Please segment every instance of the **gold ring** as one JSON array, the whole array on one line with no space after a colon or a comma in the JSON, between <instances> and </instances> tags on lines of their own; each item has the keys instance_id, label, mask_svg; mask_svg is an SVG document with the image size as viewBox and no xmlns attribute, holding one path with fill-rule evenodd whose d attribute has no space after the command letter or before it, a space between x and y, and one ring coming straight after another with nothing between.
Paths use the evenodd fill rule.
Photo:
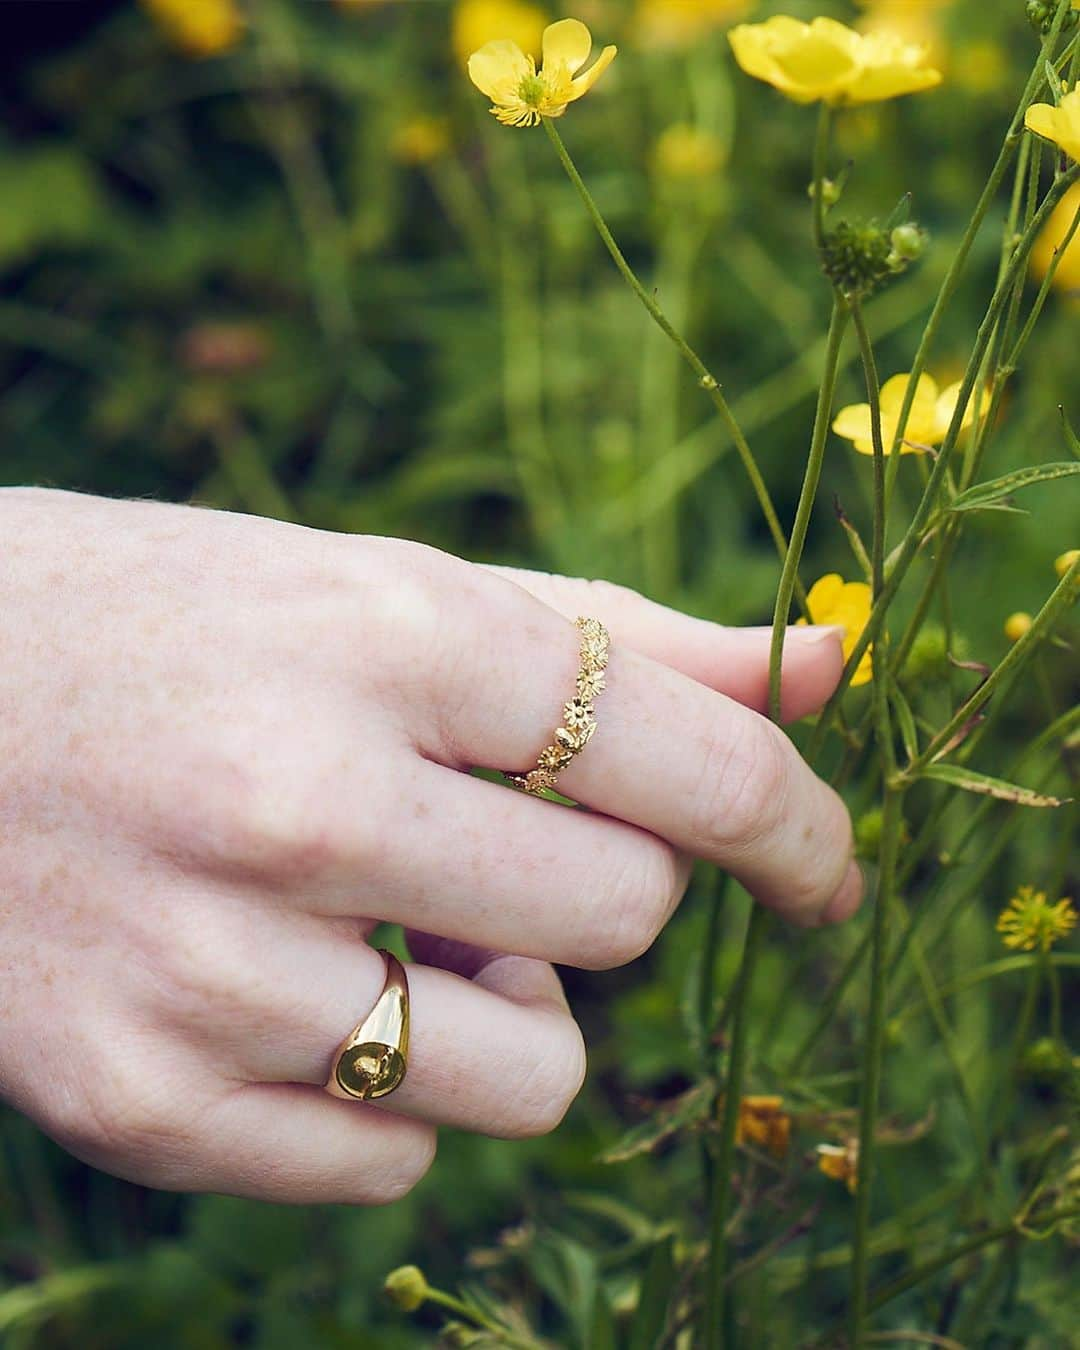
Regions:
<instances>
[{"instance_id":1,"label":"gold ring","mask_svg":"<svg viewBox=\"0 0 1080 1350\"><path fill-rule=\"evenodd\" d=\"M553 741L539 755L535 768L523 774L504 774L509 783L526 792L536 795L555 788L560 771L589 743L597 728L593 702L606 685L603 676L608 660L610 638L606 628L595 618L578 617L574 623L581 633L580 664L573 697L564 706L564 723L555 730Z\"/></svg>"},{"instance_id":2,"label":"gold ring","mask_svg":"<svg viewBox=\"0 0 1080 1350\"><path fill-rule=\"evenodd\" d=\"M381 951L386 963L386 976L382 992L369 1015L352 1030L335 1052L325 1088L333 1096L346 1099L372 1100L387 1096L400 1086L406 1075L409 1037L409 996L407 976L401 962L389 951Z\"/></svg>"}]
</instances>

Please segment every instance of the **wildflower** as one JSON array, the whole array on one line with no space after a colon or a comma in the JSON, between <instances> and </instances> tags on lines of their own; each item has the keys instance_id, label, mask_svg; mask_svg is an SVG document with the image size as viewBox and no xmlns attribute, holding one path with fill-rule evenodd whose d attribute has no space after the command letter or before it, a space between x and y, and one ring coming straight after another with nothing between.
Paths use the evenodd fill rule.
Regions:
<instances>
[{"instance_id":1,"label":"wildflower","mask_svg":"<svg viewBox=\"0 0 1080 1350\"><path fill-rule=\"evenodd\" d=\"M831 1179L844 1182L850 1192L854 1193L857 1187L858 1173L858 1141L852 1137L842 1146L823 1144L817 1145L818 1170Z\"/></svg>"},{"instance_id":2,"label":"wildflower","mask_svg":"<svg viewBox=\"0 0 1080 1350\"><path fill-rule=\"evenodd\" d=\"M1003 626L1003 633L1009 641L1014 643L1020 640L1030 630L1033 620L1029 613L1018 611L1009 615Z\"/></svg>"},{"instance_id":3,"label":"wildflower","mask_svg":"<svg viewBox=\"0 0 1080 1350\"><path fill-rule=\"evenodd\" d=\"M542 65L538 71L533 57L525 55L516 43L506 39L489 42L469 57L468 70L472 82L493 101L492 112L504 126L536 126L543 117L555 118L563 114L569 102L577 100L589 91L616 55L616 46L606 46L588 72L572 78L589 57L592 41L588 28L578 20L566 19L548 26L542 34Z\"/></svg>"},{"instance_id":4,"label":"wildflower","mask_svg":"<svg viewBox=\"0 0 1080 1350\"><path fill-rule=\"evenodd\" d=\"M832 19L820 17L807 24L787 16L776 16L761 23L739 25L728 34L737 62L746 73L769 83L797 103L824 101L838 106L880 101L931 88L941 82L940 72L926 64L924 49L890 33L862 34Z\"/></svg>"},{"instance_id":5,"label":"wildflower","mask_svg":"<svg viewBox=\"0 0 1080 1350\"><path fill-rule=\"evenodd\" d=\"M549 17L541 8L524 0L459 0L453 11L451 23L451 40L456 57L462 66L466 65L471 54L492 40L510 40L526 52L535 53L539 51L543 32Z\"/></svg>"},{"instance_id":6,"label":"wildflower","mask_svg":"<svg viewBox=\"0 0 1080 1350\"><path fill-rule=\"evenodd\" d=\"M176 45L193 57L209 57L229 49L239 41L243 28L243 19L235 0L141 0L142 4Z\"/></svg>"},{"instance_id":7,"label":"wildflower","mask_svg":"<svg viewBox=\"0 0 1080 1350\"><path fill-rule=\"evenodd\" d=\"M766 1150L778 1158L783 1158L788 1151L791 1131L791 1116L782 1110L783 1100L781 1096L746 1096L740 1100L735 1139L736 1144L751 1143Z\"/></svg>"},{"instance_id":8,"label":"wildflower","mask_svg":"<svg viewBox=\"0 0 1080 1350\"><path fill-rule=\"evenodd\" d=\"M839 574L832 573L822 577L812 586L807 596L807 604L813 624L840 626L844 631L842 644L845 660L850 656L868 621L871 607L871 589L864 582L845 582ZM871 644L861 658L851 682L853 687L870 682L873 674ZM797 622L801 626L807 621L800 618Z\"/></svg>"},{"instance_id":9,"label":"wildflower","mask_svg":"<svg viewBox=\"0 0 1080 1350\"><path fill-rule=\"evenodd\" d=\"M1080 161L1080 89L1074 89L1064 95L1059 105L1035 104L1028 108L1025 117L1025 127L1037 135L1053 142L1070 158Z\"/></svg>"},{"instance_id":10,"label":"wildflower","mask_svg":"<svg viewBox=\"0 0 1080 1350\"><path fill-rule=\"evenodd\" d=\"M1068 936L1077 923L1077 913L1070 898L1063 898L1052 905L1047 902L1046 894L1029 886L1022 886L999 916L996 925L1006 946L1013 949L1048 952L1056 942Z\"/></svg>"},{"instance_id":11,"label":"wildflower","mask_svg":"<svg viewBox=\"0 0 1080 1350\"><path fill-rule=\"evenodd\" d=\"M658 177L670 180L689 180L712 177L722 168L726 156L724 144L714 134L684 123L676 123L666 128L660 135L653 150L653 167Z\"/></svg>"},{"instance_id":12,"label":"wildflower","mask_svg":"<svg viewBox=\"0 0 1080 1350\"><path fill-rule=\"evenodd\" d=\"M390 144L391 155L400 163L414 165L428 163L442 155L449 147L449 133L445 119L429 116L419 115L402 122L392 133Z\"/></svg>"},{"instance_id":13,"label":"wildflower","mask_svg":"<svg viewBox=\"0 0 1080 1350\"><path fill-rule=\"evenodd\" d=\"M940 444L944 440L955 412L961 386L957 382L940 391L935 380L924 372L919 378L900 447L900 453L911 453ZM898 374L887 380L880 390L881 433L884 453L890 455L899 425L899 418L910 380L910 374ZM873 455L871 410L869 404L861 403L841 408L832 424L836 434L853 442L855 450L866 455ZM974 419L974 400L969 399L961 427L966 429ZM984 393L983 408L988 400Z\"/></svg>"},{"instance_id":14,"label":"wildflower","mask_svg":"<svg viewBox=\"0 0 1080 1350\"><path fill-rule=\"evenodd\" d=\"M1068 570L1073 566L1080 557L1080 549L1072 549L1063 553L1055 560L1054 567L1056 573L1059 578L1063 578Z\"/></svg>"},{"instance_id":15,"label":"wildflower","mask_svg":"<svg viewBox=\"0 0 1080 1350\"><path fill-rule=\"evenodd\" d=\"M1054 209L1039 235L1032 250L1030 264L1034 277L1040 281L1046 276L1055 254L1065 238L1080 207L1080 182L1069 188ZM1060 257L1054 276L1054 286L1061 290L1080 294L1080 231L1078 229Z\"/></svg>"},{"instance_id":16,"label":"wildflower","mask_svg":"<svg viewBox=\"0 0 1080 1350\"><path fill-rule=\"evenodd\" d=\"M422 1272L414 1265L406 1265L396 1269L387 1276L383 1284L384 1293L403 1311L412 1312L421 1306L429 1296L430 1288Z\"/></svg>"},{"instance_id":17,"label":"wildflower","mask_svg":"<svg viewBox=\"0 0 1080 1350\"><path fill-rule=\"evenodd\" d=\"M632 27L634 41L643 48L677 48L686 47L706 36L710 30L743 18L751 7L751 0L638 0Z\"/></svg>"}]
</instances>

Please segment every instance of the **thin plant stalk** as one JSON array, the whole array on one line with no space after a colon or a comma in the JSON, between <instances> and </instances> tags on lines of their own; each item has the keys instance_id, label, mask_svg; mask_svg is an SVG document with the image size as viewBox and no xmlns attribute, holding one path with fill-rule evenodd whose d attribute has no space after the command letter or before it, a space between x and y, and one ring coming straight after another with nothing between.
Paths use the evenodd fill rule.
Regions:
<instances>
[{"instance_id":1,"label":"thin plant stalk","mask_svg":"<svg viewBox=\"0 0 1080 1350\"><path fill-rule=\"evenodd\" d=\"M799 566L817 493L827 440L837 378L840 349L848 317L848 307L841 297L835 296L828 333L825 362L808 457L789 546L785 555L774 610L769 666L769 714L774 721L780 721L782 655Z\"/></svg>"}]
</instances>

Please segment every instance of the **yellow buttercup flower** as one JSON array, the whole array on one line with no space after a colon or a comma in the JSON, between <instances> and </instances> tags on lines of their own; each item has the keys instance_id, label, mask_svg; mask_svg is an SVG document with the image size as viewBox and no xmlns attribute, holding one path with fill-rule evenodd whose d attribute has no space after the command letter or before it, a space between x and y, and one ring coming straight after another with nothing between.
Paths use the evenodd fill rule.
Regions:
<instances>
[{"instance_id":1,"label":"yellow buttercup flower","mask_svg":"<svg viewBox=\"0 0 1080 1350\"><path fill-rule=\"evenodd\" d=\"M1033 620L1031 615L1027 612L1017 611L1008 616L1003 626L1003 633L1009 641L1015 643L1025 636L1032 626Z\"/></svg>"},{"instance_id":2,"label":"yellow buttercup flower","mask_svg":"<svg viewBox=\"0 0 1080 1350\"><path fill-rule=\"evenodd\" d=\"M840 106L880 101L930 88L940 83L941 73L927 64L924 49L890 33L877 32L862 34L830 18L818 17L808 24L786 16L776 16L761 23L739 25L728 34L737 63L745 72L774 86L792 100L802 103L823 101Z\"/></svg>"},{"instance_id":3,"label":"yellow buttercup flower","mask_svg":"<svg viewBox=\"0 0 1080 1350\"><path fill-rule=\"evenodd\" d=\"M839 574L832 573L822 577L812 586L807 596L807 606L813 623L817 625L836 625L844 630L842 645L845 661L849 658L869 619L872 601L871 588L864 582L845 582ZM851 682L853 687L865 684L873 678L872 643L860 660ZM800 618L796 625L804 625L807 620Z\"/></svg>"},{"instance_id":4,"label":"yellow buttercup flower","mask_svg":"<svg viewBox=\"0 0 1080 1350\"><path fill-rule=\"evenodd\" d=\"M1053 211L1039 235L1032 250L1030 264L1034 277L1041 281L1047 274L1056 250L1065 238L1080 207L1080 182L1069 188ZM1080 231L1078 229L1062 254L1055 271L1053 285L1066 293L1080 293Z\"/></svg>"},{"instance_id":5,"label":"yellow buttercup flower","mask_svg":"<svg viewBox=\"0 0 1080 1350\"><path fill-rule=\"evenodd\" d=\"M140 0L144 7L155 19L173 42L189 54L198 57L212 56L231 48L239 41L243 31L243 18L235 0Z\"/></svg>"},{"instance_id":6,"label":"yellow buttercup flower","mask_svg":"<svg viewBox=\"0 0 1080 1350\"><path fill-rule=\"evenodd\" d=\"M1080 556L1080 549L1073 549L1065 552L1058 556L1054 564L1055 572L1059 578L1063 578L1065 574L1075 563Z\"/></svg>"},{"instance_id":7,"label":"yellow buttercup flower","mask_svg":"<svg viewBox=\"0 0 1080 1350\"><path fill-rule=\"evenodd\" d=\"M1045 893L1028 886L1021 886L1016 894L999 916L996 925L1006 946L1013 949L1049 951L1056 942L1068 936L1077 923L1077 913L1070 898L1062 898L1053 905L1049 904Z\"/></svg>"},{"instance_id":8,"label":"yellow buttercup flower","mask_svg":"<svg viewBox=\"0 0 1080 1350\"><path fill-rule=\"evenodd\" d=\"M666 128L659 137L653 151L652 162L654 170L659 177L674 180L692 180L714 176L722 168L726 158L725 146L718 137L709 132L685 123L676 123Z\"/></svg>"},{"instance_id":9,"label":"yellow buttercup flower","mask_svg":"<svg viewBox=\"0 0 1080 1350\"><path fill-rule=\"evenodd\" d=\"M468 73L473 83L493 101L492 112L502 124L513 126L531 126L539 124L541 117L555 118L561 116L570 102L578 99L588 92L616 55L616 46L605 47L592 67L582 75L574 76L590 56L592 41L588 28L578 20L566 19L548 26L542 34L542 63L539 71L532 56L525 55L516 43L506 39L489 42L468 58Z\"/></svg>"},{"instance_id":10,"label":"yellow buttercup flower","mask_svg":"<svg viewBox=\"0 0 1080 1350\"><path fill-rule=\"evenodd\" d=\"M919 378L899 452L904 454L939 445L945 438L955 412L961 386L959 381L940 391L935 380L924 372ZM886 457L890 454L899 424L899 417L910 380L910 374L898 374L886 381L879 394L883 446ZM871 410L869 404L861 403L841 408L832 424L835 434L852 441L858 453L873 455ZM974 421L975 401L972 397L966 407L962 426L965 430ZM983 409L988 402L988 395L984 390Z\"/></svg>"},{"instance_id":11,"label":"yellow buttercup flower","mask_svg":"<svg viewBox=\"0 0 1080 1350\"><path fill-rule=\"evenodd\" d=\"M643 48L676 48L688 46L702 38L711 30L743 18L751 8L752 0L638 0L632 23L632 32L635 42Z\"/></svg>"},{"instance_id":12,"label":"yellow buttercup flower","mask_svg":"<svg viewBox=\"0 0 1080 1350\"><path fill-rule=\"evenodd\" d=\"M459 0L452 13L451 36L454 52L461 65L465 66L471 54L490 41L508 40L517 44L524 52L535 53L539 51L543 32L550 16L541 8L524 0Z\"/></svg>"},{"instance_id":13,"label":"yellow buttercup flower","mask_svg":"<svg viewBox=\"0 0 1080 1350\"><path fill-rule=\"evenodd\" d=\"M1028 108L1025 117L1025 124L1028 130L1054 143L1072 159L1080 161L1080 89L1074 89L1063 96L1059 105L1035 104Z\"/></svg>"},{"instance_id":14,"label":"yellow buttercup flower","mask_svg":"<svg viewBox=\"0 0 1080 1350\"><path fill-rule=\"evenodd\" d=\"M736 1144L752 1143L779 1158L785 1157L789 1149L792 1122L789 1114L783 1110L783 1098L779 1096L748 1096L740 1099L735 1139Z\"/></svg>"}]
</instances>

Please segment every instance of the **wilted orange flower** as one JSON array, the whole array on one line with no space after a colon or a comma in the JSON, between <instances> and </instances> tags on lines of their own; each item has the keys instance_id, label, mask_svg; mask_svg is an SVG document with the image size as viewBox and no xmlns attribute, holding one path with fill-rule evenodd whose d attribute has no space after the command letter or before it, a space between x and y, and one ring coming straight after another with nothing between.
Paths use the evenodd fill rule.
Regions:
<instances>
[{"instance_id":1,"label":"wilted orange flower","mask_svg":"<svg viewBox=\"0 0 1080 1350\"><path fill-rule=\"evenodd\" d=\"M817 1145L818 1168L822 1173L831 1179L845 1183L852 1194L857 1189L858 1175L858 1140L852 1137L842 1146L823 1144Z\"/></svg>"},{"instance_id":2,"label":"wilted orange flower","mask_svg":"<svg viewBox=\"0 0 1080 1350\"><path fill-rule=\"evenodd\" d=\"M735 1139L736 1144L750 1143L766 1150L778 1158L786 1156L789 1147L792 1123L790 1115L782 1109L784 1099L780 1096L745 1096L740 1100Z\"/></svg>"}]
</instances>

